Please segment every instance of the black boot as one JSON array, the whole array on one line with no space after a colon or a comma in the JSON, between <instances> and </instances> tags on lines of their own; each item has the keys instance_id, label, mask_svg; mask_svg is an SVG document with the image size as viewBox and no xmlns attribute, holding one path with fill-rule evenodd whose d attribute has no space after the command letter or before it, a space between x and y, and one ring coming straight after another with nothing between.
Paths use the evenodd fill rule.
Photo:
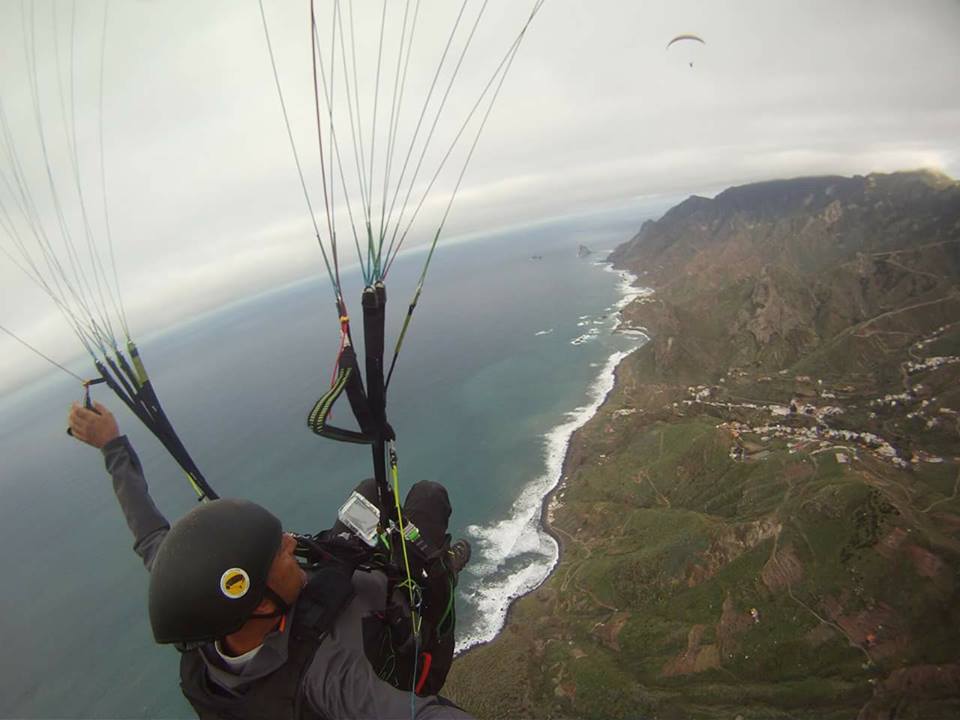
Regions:
<instances>
[{"instance_id":1,"label":"black boot","mask_svg":"<svg viewBox=\"0 0 960 720\"><path fill-rule=\"evenodd\" d=\"M456 577L468 562L471 556L471 547L467 540L463 539L459 539L449 547L448 554L447 565L450 572Z\"/></svg>"}]
</instances>

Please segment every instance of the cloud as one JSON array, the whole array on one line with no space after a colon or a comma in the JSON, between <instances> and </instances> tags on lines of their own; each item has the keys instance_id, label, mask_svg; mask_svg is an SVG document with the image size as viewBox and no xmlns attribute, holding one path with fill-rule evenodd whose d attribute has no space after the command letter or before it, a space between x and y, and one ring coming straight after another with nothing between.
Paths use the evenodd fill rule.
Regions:
<instances>
[{"instance_id":1,"label":"cloud","mask_svg":"<svg viewBox=\"0 0 960 720\"><path fill-rule=\"evenodd\" d=\"M598 212L658 207L668 200L762 179L824 173L850 174L929 166L960 176L960 45L955 41L960 5L950 0L914 4L816 0L801 4L737 1L657 3L632 0L600 0L586 4L546 3L526 36L466 174L445 228L448 241L560 217L599 217ZM25 21L18 3L0 4L0 99L42 222L58 238L34 109L48 137L51 172L65 198L63 217L81 243L84 236L65 129L76 127L78 169L95 237L104 239L104 188L121 285L136 332L150 332L205 310L324 270L284 123L257 5L172 2L110 4L106 40L101 45L104 4L78 3L72 46L67 8L38 2ZM267 2L266 13L292 133L321 235L325 229L311 79L309 19L301 6ZM441 156L533 3L491 3L448 99L434 141ZM0 322L57 358L72 358L77 346L49 303L0 255ZM410 61L392 173L396 178L436 64L459 4L441 4L422 12ZM428 241L443 214L473 136L469 135L428 196L407 246ZM356 4L353 21L375 29L357 34L361 87L374 85L380 8ZM377 127L390 127L397 35L384 44ZM353 175L349 108L340 72L335 100L344 167ZM0 336L0 387L21 374L26 351ZM38 103L33 104L24 46L31 32L36 39ZM707 41L703 47L663 49L670 37L693 30ZM353 247L341 190L334 191L342 246ZM373 138L372 103L362 99L360 136ZM427 160L411 196L419 199L439 158ZM389 28L401 28L403 4L390 5ZM463 39L481 3L472 3L458 32ZM10 194L0 182L1 217L10 218ZM436 108L450 74L441 74L431 106ZM102 115L99 94L100 50L105 57ZM0 173L10 180L10 159L0 150ZM375 180L370 198L377 218L381 189ZM101 118L106 182L99 175ZM382 167L388 142L381 138L375 167ZM11 247L0 226L0 245ZM352 210L361 205L354 188Z\"/></svg>"}]
</instances>

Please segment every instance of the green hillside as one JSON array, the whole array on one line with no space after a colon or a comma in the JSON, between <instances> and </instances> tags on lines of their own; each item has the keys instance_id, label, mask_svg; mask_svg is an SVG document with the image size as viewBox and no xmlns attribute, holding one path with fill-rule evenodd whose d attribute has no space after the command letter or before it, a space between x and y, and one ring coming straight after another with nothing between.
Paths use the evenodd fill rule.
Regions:
<instances>
[{"instance_id":1,"label":"green hillside","mask_svg":"<svg viewBox=\"0 0 960 720\"><path fill-rule=\"evenodd\" d=\"M621 363L615 388L600 411L572 440L562 487L550 501L550 528L562 545L561 563L545 585L514 604L506 629L497 640L458 659L448 685L450 696L481 717L688 718L960 718L960 591L960 185L938 174L920 172L850 178L809 178L732 188L712 199L690 198L614 252L614 260L656 291L623 311L626 325L645 328L653 340Z\"/></svg>"}]
</instances>

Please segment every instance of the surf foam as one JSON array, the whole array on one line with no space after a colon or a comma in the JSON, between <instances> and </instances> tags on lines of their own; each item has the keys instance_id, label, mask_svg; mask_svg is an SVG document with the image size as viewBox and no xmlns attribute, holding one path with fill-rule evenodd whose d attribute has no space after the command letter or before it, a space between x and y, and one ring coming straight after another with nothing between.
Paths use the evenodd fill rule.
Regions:
<instances>
[{"instance_id":1,"label":"surf foam","mask_svg":"<svg viewBox=\"0 0 960 720\"><path fill-rule=\"evenodd\" d=\"M491 525L467 527L467 533L475 542L476 556L467 567L473 577L461 576L467 587L461 586L467 601L475 607L481 620L458 640L456 651L461 652L474 645L492 640L503 627L509 605L514 599L535 589L548 577L558 561L559 549L555 541L541 526L542 503L546 495L559 484L564 460L571 436L594 415L614 385L614 371L620 361L633 351L617 351L609 357L601 372L588 391L589 403L568 413L566 421L549 432L544 439L545 472L524 488L507 518Z\"/></svg>"},{"instance_id":2,"label":"surf foam","mask_svg":"<svg viewBox=\"0 0 960 720\"><path fill-rule=\"evenodd\" d=\"M546 471L522 489L507 518L493 524L468 526L467 531L474 543L475 556L461 577L460 589L467 603L473 606L479 619L457 639L456 652L460 653L475 645L493 640L503 628L511 601L535 589L549 577L559 559L559 545L542 527L543 500L561 482L563 465L572 434L595 415L614 385L616 368L634 349L613 352L589 388L587 404L567 413L565 421L547 433L542 441ZM651 296L653 289L632 287L637 277L606 264L605 270L621 275L617 286L622 298L609 310L617 312L612 318L612 331L616 332L622 323L618 312L635 298ZM581 316L581 321L591 316Z\"/></svg>"}]
</instances>

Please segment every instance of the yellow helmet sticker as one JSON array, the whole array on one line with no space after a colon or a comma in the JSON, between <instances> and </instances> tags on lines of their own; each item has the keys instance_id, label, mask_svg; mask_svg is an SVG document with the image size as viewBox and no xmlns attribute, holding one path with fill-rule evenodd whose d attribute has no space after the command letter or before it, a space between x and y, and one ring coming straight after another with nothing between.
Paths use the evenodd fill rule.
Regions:
<instances>
[{"instance_id":1,"label":"yellow helmet sticker","mask_svg":"<svg viewBox=\"0 0 960 720\"><path fill-rule=\"evenodd\" d=\"M243 597L248 591L250 587L250 578L246 571L241 568L234 567L225 571L221 577L220 582L220 588L222 593L229 599L238 599Z\"/></svg>"}]
</instances>

